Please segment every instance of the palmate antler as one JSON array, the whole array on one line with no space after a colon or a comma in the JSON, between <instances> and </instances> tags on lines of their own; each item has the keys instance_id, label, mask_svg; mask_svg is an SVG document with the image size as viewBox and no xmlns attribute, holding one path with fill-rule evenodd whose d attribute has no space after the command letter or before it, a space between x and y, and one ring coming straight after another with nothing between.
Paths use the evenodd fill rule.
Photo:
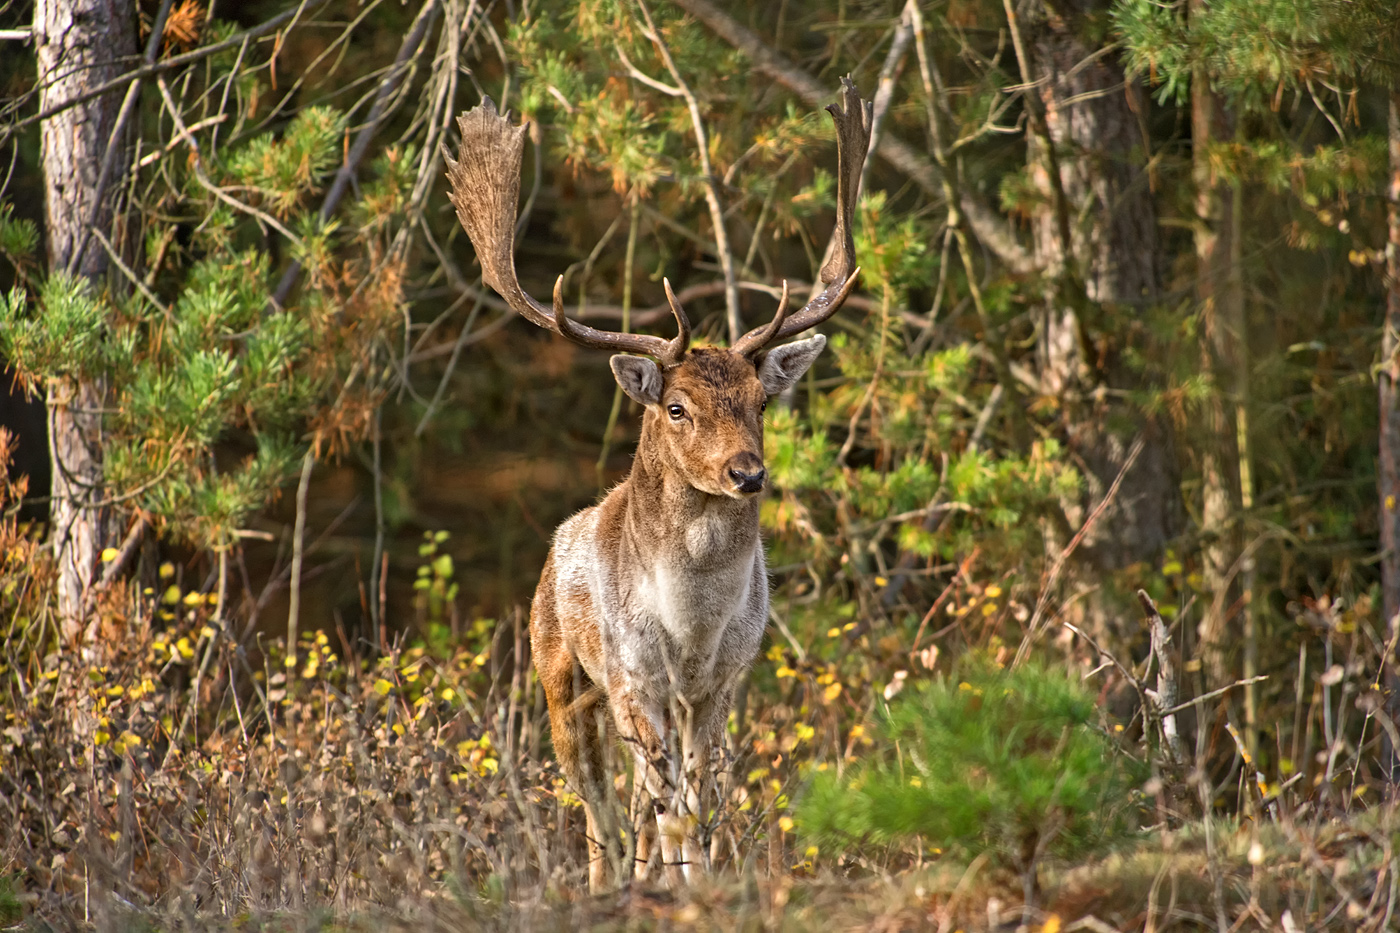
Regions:
<instances>
[{"instance_id":1,"label":"palmate antler","mask_svg":"<svg viewBox=\"0 0 1400 933\"><path fill-rule=\"evenodd\" d=\"M563 306L563 275L555 281L552 310L544 308L521 288L515 271L513 251L520 175L526 126L513 127L487 97L480 106L458 117L461 141L457 160L444 151L452 201L460 221L476 249L486 283L503 296L508 306L535 324L585 346L653 356L665 366L678 364L689 348L690 324L668 281L662 282L679 331L671 341L652 336L601 331L568 319ZM732 350L752 358L772 342L814 327L833 315L853 289L859 270L854 267L853 218L859 180L870 137L872 105L861 100L852 81L843 78L840 104L827 107L836 124L838 155L838 202L834 252L820 273L827 287L795 314L788 316L789 292L785 281L779 308L772 321L743 335Z\"/></svg>"}]
</instances>

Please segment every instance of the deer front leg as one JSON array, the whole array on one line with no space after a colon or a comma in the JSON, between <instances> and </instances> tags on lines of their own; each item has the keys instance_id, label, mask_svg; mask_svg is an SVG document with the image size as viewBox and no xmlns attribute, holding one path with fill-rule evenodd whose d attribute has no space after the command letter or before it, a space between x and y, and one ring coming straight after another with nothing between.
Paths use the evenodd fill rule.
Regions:
<instances>
[{"instance_id":1,"label":"deer front leg","mask_svg":"<svg viewBox=\"0 0 1400 933\"><path fill-rule=\"evenodd\" d=\"M634 836L635 853L634 858L634 878L639 881L647 881L650 871L650 862L657 843L657 824L654 799L646 787L645 778L645 771L644 767L635 771L636 776L633 783L633 792L630 811Z\"/></svg>"},{"instance_id":2,"label":"deer front leg","mask_svg":"<svg viewBox=\"0 0 1400 933\"><path fill-rule=\"evenodd\" d=\"M634 795L634 803L645 806L649 802L667 883L674 887L683 883L683 868L687 868L683 842L690 829L692 818L683 793L677 791L684 786L662 726L665 716L659 711L652 711L629 687L620 685L611 692L610 701L620 734L636 756L634 781L641 783L643 791ZM633 823L637 833L640 854L643 840L650 831L647 814L633 811ZM646 874L639 861L638 873ZM646 851L649 858L650 840Z\"/></svg>"},{"instance_id":3,"label":"deer front leg","mask_svg":"<svg viewBox=\"0 0 1400 933\"><path fill-rule=\"evenodd\" d=\"M725 774L724 731L732 704L732 691L722 691L696 705L693 711L691 728L684 733L683 780L687 811L694 817L693 826L685 841L685 858L688 872L692 865L707 870L711 867L718 837L715 831L721 815L721 779Z\"/></svg>"}]
</instances>

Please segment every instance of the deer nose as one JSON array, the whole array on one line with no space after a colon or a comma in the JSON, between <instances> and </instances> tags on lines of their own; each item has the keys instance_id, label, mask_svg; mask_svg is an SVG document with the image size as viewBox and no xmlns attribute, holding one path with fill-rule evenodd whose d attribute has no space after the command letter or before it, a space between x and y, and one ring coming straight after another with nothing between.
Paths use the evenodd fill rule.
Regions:
<instances>
[{"instance_id":1,"label":"deer nose","mask_svg":"<svg viewBox=\"0 0 1400 933\"><path fill-rule=\"evenodd\" d=\"M727 466L727 472L730 479L735 485L737 491L746 494L759 492L763 489L766 477L766 470L758 457L752 454L745 453L734 457Z\"/></svg>"}]
</instances>

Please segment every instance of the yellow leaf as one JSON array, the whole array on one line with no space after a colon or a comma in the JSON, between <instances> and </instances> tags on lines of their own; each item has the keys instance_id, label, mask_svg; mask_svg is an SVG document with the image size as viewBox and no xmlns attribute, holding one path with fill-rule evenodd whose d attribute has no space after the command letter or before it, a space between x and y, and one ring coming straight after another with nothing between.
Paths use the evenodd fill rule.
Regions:
<instances>
[{"instance_id":1,"label":"yellow leaf","mask_svg":"<svg viewBox=\"0 0 1400 933\"><path fill-rule=\"evenodd\" d=\"M842 685L839 683L833 683L824 690L824 698L827 703L834 701L842 693Z\"/></svg>"},{"instance_id":2,"label":"yellow leaf","mask_svg":"<svg viewBox=\"0 0 1400 933\"><path fill-rule=\"evenodd\" d=\"M780 829L784 832L791 832L795 825L794 820L789 816L784 816L779 818L778 822Z\"/></svg>"},{"instance_id":3,"label":"yellow leaf","mask_svg":"<svg viewBox=\"0 0 1400 933\"><path fill-rule=\"evenodd\" d=\"M982 613L985 617L989 617L997 611L999 605L994 602L987 602L982 608Z\"/></svg>"},{"instance_id":4,"label":"yellow leaf","mask_svg":"<svg viewBox=\"0 0 1400 933\"><path fill-rule=\"evenodd\" d=\"M101 560L105 563L109 563L117 559L119 552L116 548L109 547L102 551L101 556Z\"/></svg>"},{"instance_id":5,"label":"yellow leaf","mask_svg":"<svg viewBox=\"0 0 1400 933\"><path fill-rule=\"evenodd\" d=\"M1059 933L1061 926L1061 920L1058 914L1051 913L1046 919L1040 929L1040 933Z\"/></svg>"},{"instance_id":6,"label":"yellow leaf","mask_svg":"<svg viewBox=\"0 0 1400 933\"><path fill-rule=\"evenodd\" d=\"M179 587L175 585L170 585L163 595L162 602L167 605L173 605L179 602L181 596Z\"/></svg>"},{"instance_id":7,"label":"yellow leaf","mask_svg":"<svg viewBox=\"0 0 1400 933\"><path fill-rule=\"evenodd\" d=\"M386 696L392 689L392 684L383 678L379 678L372 687L380 696Z\"/></svg>"},{"instance_id":8,"label":"yellow leaf","mask_svg":"<svg viewBox=\"0 0 1400 933\"><path fill-rule=\"evenodd\" d=\"M997 585L990 585L985 590L985 596L990 599L995 599L1001 596L1003 591L1001 587Z\"/></svg>"},{"instance_id":9,"label":"yellow leaf","mask_svg":"<svg viewBox=\"0 0 1400 933\"><path fill-rule=\"evenodd\" d=\"M395 723L392 728L392 731L397 735L401 737L405 735L405 730L404 726L400 723Z\"/></svg>"},{"instance_id":10,"label":"yellow leaf","mask_svg":"<svg viewBox=\"0 0 1400 933\"><path fill-rule=\"evenodd\" d=\"M882 576L875 576L874 581L876 586L883 587L888 585L888 579Z\"/></svg>"},{"instance_id":11,"label":"yellow leaf","mask_svg":"<svg viewBox=\"0 0 1400 933\"><path fill-rule=\"evenodd\" d=\"M174 576L175 570L173 564L169 562L165 562L160 565L159 570L159 577L162 579L168 579Z\"/></svg>"},{"instance_id":12,"label":"yellow leaf","mask_svg":"<svg viewBox=\"0 0 1400 933\"><path fill-rule=\"evenodd\" d=\"M200 605L204 599L204 595L196 591L192 591L184 596L183 601L186 606L192 607Z\"/></svg>"},{"instance_id":13,"label":"yellow leaf","mask_svg":"<svg viewBox=\"0 0 1400 933\"><path fill-rule=\"evenodd\" d=\"M94 744L100 746L105 744L110 741L111 737L109 733L101 730L94 731Z\"/></svg>"},{"instance_id":14,"label":"yellow leaf","mask_svg":"<svg viewBox=\"0 0 1400 933\"><path fill-rule=\"evenodd\" d=\"M797 673L794 669L785 665L778 667L775 673L778 678L795 677Z\"/></svg>"},{"instance_id":15,"label":"yellow leaf","mask_svg":"<svg viewBox=\"0 0 1400 933\"><path fill-rule=\"evenodd\" d=\"M827 632L827 637L832 638L838 637L841 633L841 629L838 627L831 627Z\"/></svg>"}]
</instances>

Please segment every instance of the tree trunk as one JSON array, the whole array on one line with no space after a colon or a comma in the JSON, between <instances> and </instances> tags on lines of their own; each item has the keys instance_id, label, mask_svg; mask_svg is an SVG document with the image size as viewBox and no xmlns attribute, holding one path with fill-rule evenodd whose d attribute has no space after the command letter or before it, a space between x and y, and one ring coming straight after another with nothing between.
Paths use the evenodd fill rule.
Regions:
<instances>
[{"instance_id":1,"label":"tree trunk","mask_svg":"<svg viewBox=\"0 0 1400 933\"><path fill-rule=\"evenodd\" d=\"M1157 221L1147 177L1136 154L1143 137L1124 88L1124 71L1112 56L1092 57L1096 50L1083 36L1089 15L1104 12L1107 4L1087 0L1051 5L1039 0L1021 0L1018 18L1024 31L1033 79L1039 81L1039 131L1030 134L1029 157L1034 179L1044 197L1032 220L1037 258L1045 265L1048 284L1040 348L1040 374L1045 392L1060 397L1068 446L1086 472L1086 496L1066 505L1072 525L1080 525L1118 476L1135 433L1144 436L1145 451L1126 476L1116 497L1084 539L1076 556L1095 571L1111 571L1139 561L1156 559L1180 527L1181 508L1172 436L1169 427L1103 390L1141 387L1139 377L1121 363L1120 348L1131 336L1131 324L1107 319L1112 314L1130 316L1159 295ZM1121 615L1107 598L1089 609L1098 628ZM1051 172L1058 171L1058 192Z\"/></svg>"},{"instance_id":2,"label":"tree trunk","mask_svg":"<svg viewBox=\"0 0 1400 933\"><path fill-rule=\"evenodd\" d=\"M84 637L84 601L109 534L103 496L101 410L106 392L100 379L79 379L53 383L48 392L50 449L53 465L51 492L51 530L60 573L59 598L65 641L75 643ZM65 271L89 279L100 293L109 264L102 245L85 235L90 225L107 232L112 222L111 202L120 190L127 160L117 152L104 193L96 189L103 160L110 146L123 143L112 138L122 95L119 90L61 110L41 123L41 148L45 187L46 241L50 273ZM120 75L124 66L133 65L136 48L134 5L124 0L37 0L34 27L40 86L39 109L50 110Z\"/></svg>"},{"instance_id":3,"label":"tree trunk","mask_svg":"<svg viewBox=\"0 0 1400 933\"><path fill-rule=\"evenodd\" d=\"M1387 192L1388 199L1387 294L1381 360L1378 376L1380 433L1378 465L1383 608L1387 634L1387 644L1394 644L1400 624L1400 90L1390 95L1388 128L1390 180ZM1400 671L1393 651L1385 660L1386 674L1387 710L1393 721L1400 722ZM1386 750L1384 764L1392 784L1400 782L1400 751L1393 747L1386 729Z\"/></svg>"},{"instance_id":4,"label":"tree trunk","mask_svg":"<svg viewBox=\"0 0 1400 933\"><path fill-rule=\"evenodd\" d=\"M1201 532L1203 536L1203 581L1212 598L1205 608L1199 630L1202 657L1211 687L1224 685L1230 679L1231 663L1227 624L1232 604L1231 566L1239 550L1237 529L1230 526L1238 498L1234 477L1238 476L1237 441L1227 406L1220 393L1228 383L1243 317L1243 291L1231 258L1238 250L1236 192L1217 181L1209 163L1208 146L1214 140L1233 137L1233 122L1223 102L1211 88L1205 66L1198 66L1193 74L1191 96L1193 180L1195 189L1197 276L1196 292L1202 318L1200 351L1203 371L1214 373L1216 390L1207 401L1202 436L1198 438L1202 475ZM1198 15L1206 0L1191 0L1190 15Z\"/></svg>"}]
</instances>

